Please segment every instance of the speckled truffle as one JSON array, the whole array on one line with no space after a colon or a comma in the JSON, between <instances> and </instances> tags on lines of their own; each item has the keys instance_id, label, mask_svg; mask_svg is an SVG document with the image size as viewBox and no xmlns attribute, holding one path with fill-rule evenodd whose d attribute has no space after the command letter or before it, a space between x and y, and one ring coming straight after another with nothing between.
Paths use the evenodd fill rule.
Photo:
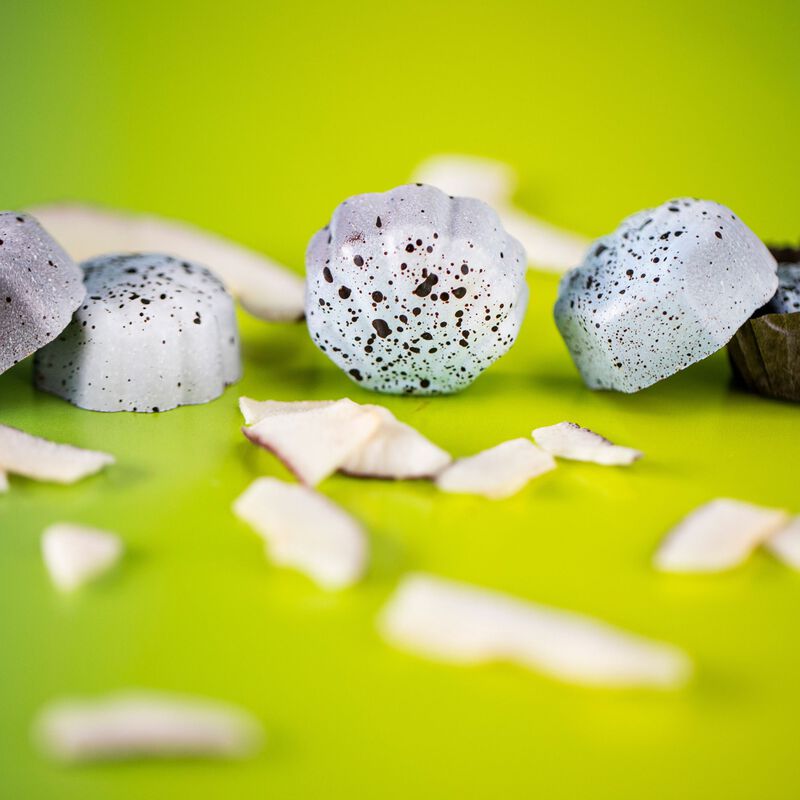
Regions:
<instances>
[{"instance_id":1,"label":"speckled truffle","mask_svg":"<svg viewBox=\"0 0 800 800\"><path fill-rule=\"evenodd\" d=\"M81 270L39 224L32 216L16 212L0 212L0 372L3 372L53 339L67 326L75 309L79 306L85 295Z\"/></svg>"},{"instance_id":2,"label":"speckled truffle","mask_svg":"<svg viewBox=\"0 0 800 800\"><path fill-rule=\"evenodd\" d=\"M36 356L35 376L37 387L62 397L82 408L100 411L162 411L182 405L208 402L221 394L225 387L239 379L241 371L238 334L233 302L217 278L200 265L160 254L135 254L98 257L83 264L87 296L66 330Z\"/></svg>"},{"instance_id":3,"label":"speckled truffle","mask_svg":"<svg viewBox=\"0 0 800 800\"><path fill-rule=\"evenodd\" d=\"M778 284L775 259L756 235L728 209L714 202L682 198L628 217L615 232L598 240L590 250L584 264L563 276L555 309L555 321L587 386L633 393L651 385L712 354L726 344L751 314L773 296Z\"/></svg>"},{"instance_id":4,"label":"speckled truffle","mask_svg":"<svg viewBox=\"0 0 800 800\"><path fill-rule=\"evenodd\" d=\"M450 197L434 187L418 184L399 187L385 193L354 196L338 206L329 224L312 238L307 252L306 313L309 330L315 344L359 385L379 392L429 395L455 392L465 387L513 345L525 312L528 291L525 279L526 258L522 245L506 233L493 209L476 199Z\"/></svg>"},{"instance_id":5,"label":"speckled truffle","mask_svg":"<svg viewBox=\"0 0 800 800\"><path fill-rule=\"evenodd\" d=\"M800 312L800 250L791 248L771 249L772 253L778 262L778 288L775 294L762 310L762 313L791 313Z\"/></svg>"}]
</instances>

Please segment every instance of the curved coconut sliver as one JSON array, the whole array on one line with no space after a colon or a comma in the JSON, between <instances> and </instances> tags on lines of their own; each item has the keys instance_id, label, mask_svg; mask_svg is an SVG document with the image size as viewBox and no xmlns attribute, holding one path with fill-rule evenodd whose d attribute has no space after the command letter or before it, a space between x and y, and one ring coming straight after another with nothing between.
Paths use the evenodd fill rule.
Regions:
<instances>
[{"instance_id":1,"label":"curved coconut sliver","mask_svg":"<svg viewBox=\"0 0 800 800\"><path fill-rule=\"evenodd\" d=\"M399 421L389 410L381 406L366 404L358 407L376 414L380 424L369 437L342 459L337 469L351 476L392 480L432 478L452 461L449 454L433 443L411 426ZM266 418L287 414L303 414L329 407L339 401L257 401L247 397L241 397L238 403L247 425L254 425Z\"/></svg>"},{"instance_id":2,"label":"curved coconut sliver","mask_svg":"<svg viewBox=\"0 0 800 800\"><path fill-rule=\"evenodd\" d=\"M478 198L493 207L497 212L506 230L524 246L529 263L539 269L561 273L581 263L591 240L576 233L562 229L532 215L517 207L512 200L518 182L514 170L506 163L478 157L442 154L432 157L419 164L414 172L414 180L436 186L449 194Z\"/></svg>"},{"instance_id":3,"label":"curved coconut sliver","mask_svg":"<svg viewBox=\"0 0 800 800\"><path fill-rule=\"evenodd\" d=\"M571 422L563 422L533 430L532 435L537 445L553 456L570 460L585 461L610 466L630 465L642 457L643 453L635 449L616 445L595 432Z\"/></svg>"},{"instance_id":4,"label":"curved coconut sliver","mask_svg":"<svg viewBox=\"0 0 800 800\"><path fill-rule=\"evenodd\" d=\"M767 539L765 546L775 557L785 564L796 570L800 570L800 516L794 516L786 526L780 529L773 535Z\"/></svg>"},{"instance_id":5,"label":"curved coconut sliver","mask_svg":"<svg viewBox=\"0 0 800 800\"><path fill-rule=\"evenodd\" d=\"M43 752L54 760L71 763L140 758L240 758L252 755L260 748L264 737L261 725L247 712L226 703L193 697L153 692L131 691L113 694L99 699L64 699L50 704L39 714L34 727L34 736Z\"/></svg>"},{"instance_id":6,"label":"curved coconut sliver","mask_svg":"<svg viewBox=\"0 0 800 800\"><path fill-rule=\"evenodd\" d=\"M123 548L121 540L115 535L108 532L84 526L65 523L50 525L44 532L42 538L42 552L44 561L53 583L62 591L70 591L95 578L113 567L122 556Z\"/></svg>"},{"instance_id":7,"label":"curved coconut sliver","mask_svg":"<svg viewBox=\"0 0 800 800\"><path fill-rule=\"evenodd\" d=\"M258 532L266 542L268 557L277 564L296 569L306 574L322 587L331 590L344 588L356 582L362 575L366 566L368 548L365 534L360 524L348 514L318 492L303 486L265 477L256 479L234 503L234 513Z\"/></svg>"},{"instance_id":8,"label":"curved coconut sliver","mask_svg":"<svg viewBox=\"0 0 800 800\"><path fill-rule=\"evenodd\" d=\"M434 660L461 665L472 665L495 662L512 662L569 683L616 688L630 687L675 688L686 682L693 668L688 658L679 648L649 640L575 613L542 606L489 590L432 576L418 574L405 577L379 618L379 628L385 639L394 646Z\"/></svg>"},{"instance_id":9,"label":"curved coconut sliver","mask_svg":"<svg viewBox=\"0 0 800 800\"><path fill-rule=\"evenodd\" d=\"M302 278L265 256L216 234L205 231L188 223L146 214L115 210L79 203L56 203L34 207L30 211L77 262L111 253L158 252L197 262L211 270L249 313L265 321L289 322L302 320L304 313L304 288Z\"/></svg>"},{"instance_id":10,"label":"curved coconut sliver","mask_svg":"<svg viewBox=\"0 0 800 800\"><path fill-rule=\"evenodd\" d=\"M521 438L507 441L472 456L459 459L443 470L435 479L439 490L452 493L474 494L497 500L506 498L518 492L531 480L556 468L556 463L553 457L527 439Z\"/></svg>"},{"instance_id":11,"label":"curved coconut sliver","mask_svg":"<svg viewBox=\"0 0 800 800\"><path fill-rule=\"evenodd\" d=\"M364 444L345 459L340 468L342 472L355 477L401 480L433 478L453 461L448 453L433 443L411 426L400 421L390 412L381 406L364 405L380 417L380 426Z\"/></svg>"},{"instance_id":12,"label":"curved coconut sliver","mask_svg":"<svg viewBox=\"0 0 800 800\"><path fill-rule=\"evenodd\" d=\"M721 498L711 501L693 511L672 530L659 549L654 558L655 567L660 571L681 573L700 572L717 572L733 568L745 561L756 548L785 526L788 519L787 513L783 510L767 508L736 500Z\"/></svg>"},{"instance_id":13,"label":"curved coconut sliver","mask_svg":"<svg viewBox=\"0 0 800 800\"><path fill-rule=\"evenodd\" d=\"M367 442L380 425L380 417L372 410L345 398L328 404L324 404L301 411L290 410L268 414L252 425L242 429L245 436L254 443L274 453L301 482L309 486L314 486L338 470L347 459Z\"/></svg>"},{"instance_id":14,"label":"curved coconut sliver","mask_svg":"<svg viewBox=\"0 0 800 800\"><path fill-rule=\"evenodd\" d=\"M0 425L0 470L36 480L68 484L94 474L115 461L114 457L104 452L87 450L37 437L12 427Z\"/></svg>"}]
</instances>

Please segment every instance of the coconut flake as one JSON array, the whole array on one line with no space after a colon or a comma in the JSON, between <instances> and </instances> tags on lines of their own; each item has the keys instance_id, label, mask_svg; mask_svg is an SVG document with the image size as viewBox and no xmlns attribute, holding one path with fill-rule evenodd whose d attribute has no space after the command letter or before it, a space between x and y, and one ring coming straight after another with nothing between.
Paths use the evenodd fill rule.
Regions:
<instances>
[{"instance_id":1,"label":"coconut flake","mask_svg":"<svg viewBox=\"0 0 800 800\"><path fill-rule=\"evenodd\" d=\"M462 493L483 495L492 499L501 499L512 495L520 490L532 479L555 468L556 463L550 454L545 452L528 440L520 438L508 441L470 457L459 459L440 473L436 480L437 486L444 491L454 493Z\"/></svg>"},{"instance_id":2,"label":"coconut flake","mask_svg":"<svg viewBox=\"0 0 800 800\"><path fill-rule=\"evenodd\" d=\"M786 524L787 514L781 510L766 508L740 501L722 498L714 500L696 509L673 529L655 555L655 565L657 569L669 572L716 572L732 568L743 562L757 546Z\"/></svg>"},{"instance_id":3,"label":"coconut flake","mask_svg":"<svg viewBox=\"0 0 800 800\"><path fill-rule=\"evenodd\" d=\"M341 464L340 470L350 476L392 479L406 479L429 478L435 475L452 460L448 454L410 426L397 420L393 414L382 406L367 404L358 407L372 411L379 417L380 423L373 434ZM239 401L239 407L247 425L256 424L265 418L283 414L308 412L331 406L336 401L258 401L242 396Z\"/></svg>"},{"instance_id":4,"label":"coconut flake","mask_svg":"<svg viewBox=\"0 0 800 800\"><path fill-rule=\"evenodd\" d=\"M535 604L481 588L422 574L405 578L380 616L379 627L384 637L395 646L435 660L463 665L502 661L512 662L569 683L610 687L647 686L672 689L684 683L691 673L691 663L682 651L670 645L653 642L584 616Z\"/></svg>"},{"instance_id":5,"label":"coconut flake","mask_svg":"<svg viewBox=\"0 0 800 800\"><path fill-rule=\"evenodd\" d=\"M119 561L123 551L122 541L114 534L88 527L71 524L60 523L48 527L42 537L42 552L46 567L55 585L63 591L70 591L107 571Z\"/></svg>"},{"instance_id":6,"label":"coconut flake","mask_svg":"<svg viewBox=\"0 0 800 800\"><path fill-rule=\"evenodd\" d=\"M58 203L36 207L32 212L75 259L81 261L109 253L161 252L183 259L195 260L208 266L249 313L264 320L280 322L301 320L304 313L304 289L302 279L281 265L258 253L215 234L204 231L184 222L147 215L101 208L82 204Z\"/></svg>"},{"instance_id":7,"label":"coconut flake","mask_svg":"<svg viewBox=\"0 0 800 800\"><path fill-rule=\"evenodd\" d=\"M8 476L6 472L0 470L0 493L4 493L8 491L9 487Z\"/></svg>"},{"instance_id":8,"label":"coconut flake","mask_svg":"<svg viewBox=\"0 0 800 800\"><path fill-rule=\"evenodd\" d=\"M582 262L590 241L579 234L564 230L537 218L516 207L512 200L517 187L517 178L513 169L507 164L483 158L453 155L438 155L428 159L418 166L415 172L415 180L435 186L452 195L478 198L496 209L505 229L524 246L529 262L539 268L560 273Z\"/></svg>"},{"instance_id":9,"label":"coconut flake","mask_svg":"<svg viewBox=\"0 0 800 800\"><path fill-rule=\"evenodd\" d=\"M590 244L590 240L578 234L567 231L537 218L508 204L498 208L498 214L509 233L521 242L526 251L530 264L541 270L561 274L581 263Z\"/></svg>"},{"instance_id":10,"label":"coconut flake","mask_svg":"<svg viewBox=\"0 0 800 800\"><path fill-rule=\"evenodd\" d=\"M325 589L338 589L351 585L361 577L365 568L367 556L367 542L362 528L353 518L318 492L303 486L283 482L273 478L256 479L234 503L234 513L254 528L266 540L268 557L277 564L294 568L304 573Z\"/></svg>"},{"instance_id":11,"label":"coconut flake","mask_svg":"<svg viewBox=\"0 0 800 800\"><path fill-rule=\"evenodd\" d=\"M769 551L785 564L796 570L800 570L800 516L796 516L784 527L779 530L766 541L766 546Z\"/></svg>"},{"instance_id":12,"label":"coconut flake","mask_svg":"<svg viewBox=\"0 0 800 800\"><path fill-rule=\"evenodd\" d=\"M340 468L349 456L360 448L377 429L380 424L380 418L376 413L345 398L301 413L294 411L270 414L253 425L242 429L246 437L256 444L273 452L305 485L314 486Z\"/></svg>"},{"instance_id":13,"label":"coconut flake","mask_svg":"<svg viewBox=\"0 0 800 800\"><path fill-rule=\"evenodd\" d=\"M616 445L602 436L588 429L571 422L562 422L557 424L533 430L532 435L537 444L544 450L554 456L571 460L584 461L611 466L628 465L643 457L643 452L630 448Z\"/></svg>"},{"instance_id":14,"label":"coconut flake","mask_svg":"<svg viewBox=\"0 0 800 800\"><path fill-rule=\"evenodd\" d=\"M412 427L400 421L389 411L381 406L364 405L380 417L380 426L366 442L343 462L340 470L351 476L400 480L430 478L436 475L452 461L450 455L425 437Z\"/></svg>"},{"instance_id":15,"label":"coconut flake","mask_svg":"<svg viewBox=\"0 0 800 800\"><path fill-rule=\"evenodd\" d=\"M74 699L58 701L45 708L36 721L34 732L39 745L47 755L61 762L82 762L114 759L196 757L241 758L251 755L260 748L263 738L261 726L249 713L221 702L164 693L138 692L124 692L93 700Z\"/></svg>"},{"instance_id":16,"label":"coconut flake","mask_svg":"<svg viewBox=\"0 0 800 800\"><path fill-rule=\"evenodd\" d=\"M94 474L114 462L114 457L106 453L82 449L74 446L54 442L28 434L20 430L0 424L0 470L36 480L68 484Z\"/></svg>"},{"instance_id":17,"label":"coconut flake","mask_svg":"<svg viewBox=\"0 0 800 800\"><path fill-rule=\"evenodd\" d=\"M156 253L100 257L83 264L88 295L64 332L35 355L35 379L37 387L61 397L81 408L105 412L122 411L151 412L164 411L180 405L204 403L216 398L242 375L235 305L220 281L202 265Z\"/></svg>"},{"instance_id":18,"label":"coconut flake","mask_svg":"<svg viewBox=\"0 0 800 800\"><path fill-rule=\"evenodd\" d=\"M239 398L239 407L246 425L253 425L268 417L277 415L317 410L334 404L336 401L327 400L321 401L281 401L271 400L259 401L244 396Z\"/></svg>"}]
</instances>

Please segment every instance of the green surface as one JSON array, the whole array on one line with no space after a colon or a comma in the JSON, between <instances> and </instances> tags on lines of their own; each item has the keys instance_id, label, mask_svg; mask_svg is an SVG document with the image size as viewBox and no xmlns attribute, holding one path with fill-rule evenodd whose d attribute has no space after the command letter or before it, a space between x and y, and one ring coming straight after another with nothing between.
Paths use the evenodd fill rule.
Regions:
<instances>
[{"instance_id":1,"label":"green surface","mask_svg":"<svg viewBox=\"0 0 800 800\"><path fill-rule=\"evenodd\" d=\"M630 470L566 464L506 502L439 495L430 485L331 479L321 489L366 523L373 553L369 576L354 590L327 595L299 575L269 567L257 536L233 518L229 504L257 474L287 475L274 459L248 445L238 432L237 396L375 400L354 386L311 346L302 327L270 327L244 318L245 380L210 405L149 416L90 414L32 390L28 363L0 376L0 422L116 454L119 465L74 487L51 487L15 479L0 508L0 795L14 800L266 797L796 798L800 790L797 765L800 577L760 553L738 571L715 577L661 576L648 563L663 533L692 507L719 494L800 510L797 477L800 443L798 408L731 392L723 354L634 397L592 393L581 386L549 318L556 280L531 276L532 305L517 346L459 397L425 400L386 398L385 405L458 456L569 418L648 453ZM521 170L520 203L589 235L603 232L635 209L684 193L725 201L765 238L795 238L800 228L799 172L800 74L795 35L800 16L795 3L546 4L498 3L330 4L97 3L20 3L3 10L0 205L10 207L69 196L184 217L263 249L300 270L306 240L345 195L402 183L417 160L441 150L502 157ZM400 576L409 569L435 572L594 615L685 648L697 661L697 680L681 693L605 692L565 686L510 667L460 669L435 665L390 650L376 636L373 618ZM262 718L270 739L261 757L245 763L130 764L64 769L45 763L28 743L29 722L41 704L61 694L92 694L132 686L193 692L241 703ZM118 571L69 599L52 590L39 557L39 533L57 519L119 531L130 552Z\"/></svg>"}]
</instances>

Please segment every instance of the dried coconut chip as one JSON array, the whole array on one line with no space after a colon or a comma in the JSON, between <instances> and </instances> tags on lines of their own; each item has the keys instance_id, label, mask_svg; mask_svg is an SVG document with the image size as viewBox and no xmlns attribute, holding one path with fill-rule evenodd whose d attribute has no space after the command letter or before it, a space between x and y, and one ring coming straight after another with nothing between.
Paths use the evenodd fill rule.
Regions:
<instances>
[{"instance_id":1,"label":"dried coconut chip","mask_svg":"<svg viewBox=\"0 0 800 800\"><path fill-rule=\"evenodd\" d=\"M787 525L779 530L766 541L766 548L785 564L796 570L800 570L800 517L794 517Z\"/></svg>"},{"instance_id":2,"label":"dried coconut chip","mask_svg":"<svg viewBox=\"0 0 800 800\"><path fill-rule=\"evenodd\" d=\"M259 478L234 502L234 513L254 528L266 540L268 556L277 564L294 568L306 574L325 589L337 589L345 587L357 581L364 571L367 557L367 542L362 528L351 516L316 491L296 484L290 484L271 478Z\"/></svg>"},{"instance_id":3,"label":"dried coconut chip","mask_svg":"<svg viewBox=\"0 0 800 800\"><path fill-rule=\"evenodd\" d=\"M520 490L532 479L555 468L556 464L551 455L545 452L528 440L520 438L508 441L470 457L459 459L440 473L436 480L437 486L445 492L483 495L492 499L501 499L512 495Z\"/></svg>"},{"instance_id":4,"label":"dried coconut chip","mask_svg":"<svg viewBox=\"0 0 800 800\"><path fill-rule=\"evenodd\" d=\"M572 460L591 462L603 465L615 466L631 464L643 456L643 452L630 448L616 445L595 432L571 422L562 422L557 424L533 430L532 435L537 445L547 452L554 456Z\"/></svg>"},{"instance_id":5,"label":"dried coconut chip","mask_svg":"<svg viewBox=\"0 0 800 800\"><path fill-rule=\"evenodd\" d=\"M101 208L88 205L65 203L38 206L30 211L77 262L109 253L128 253L155 252L199 262L213 272L249 313L264 320L280 322L301 320L304 314L304 286L301 278L265 256L215 234L204 231L187 223L154 216Z\"/></svg>"},{"instance_id":6,"label":"dried coconut chip","mask_svg":"<svg viewBox=\"0 0 800 800\"><path fill-rule=\"evenodd\" d=\"M158 693L129 692L116 694L97 700L63 700L47 706L37 719L34 730L35 737L44 752L60 762L75 762L152 757L158 758L193 757L239 758L249 756L260 748L263 738L261 726L249 713L217 701Z\"/></svg>"},{"instance_id":7,"label":"dried coconut chip","mask_svg":"<svg viewBox=\"0 0 800 800\"><path fill-rule=\"evenodd\" d=\"M242 429L246 437L256 444L274 453L300 481L310 486L314 486L340 468L348 457L362 446L377 429L381 418L374 412L347 399L343 399L299 413L295 411L278 412L264 417L254 425Z\"/></svg>"},{"instance_id":8,"label":"dried coconut chip","mask_svg":"<svg viewBox=\"0 0 800 800\"><path fill-rule=\"evenodd\" d=\"M45 531L42 538L42 552L46 567L55 585L63 591L70 591L107 571L119 561L123 551L123 545L119 538L111 533L83 526L62 523L49 526Z\"/></svg>"},{"instance_id":9,"label":"dried coconut chip","mask_svg":"<svg viewBox=\"0 0 800 800\"><path fill-rule=\"evenodd\" d=\"M691 673L691 662L682 651L672 646L651 641L620 630L600 621L569 612L541 606L492 591L431 576L415 575L404 579L381 615L379 627L386 640L398 647L435 660L464 665L492 662L512 662L569 683L610 687L647 686L672 689L684 683Z\"/></svg>"},{"instance_id":10,"label":"dried coconut chip","mask_svg":"<svg viewBox=\"0 0 800 800\"><path fill-rule=\"evenodd\" d=\"M412 427L397 420L391 412L380 406L364 405L380 417L380 425L370 438L343 462L341 470L351 476L402 480L409 479L432 478L448 465L452 460L449 454L434 444Z\"/></svg>"},{"instance_id":11,"label":"dried coconut chip","mask_svg":"<svg viewBox=\"0 0 800 800\"><path fill-rule=\"evenodd\" d=\"M28 434L12 427L0 425L0 469L6 472L21 475L31 479L69 484L94 474L114 462L114 457L106 453L82 449L70 445L57 443Z\"/></svg>"},{"instance_id":12,"label":"dried coconut chip","mask_svg":"<svg viewBox=\"0 0 800 800\"><path fill-rule=\"evenodd\" d=\"M732 568L743 562L756 547L785 525L788 516L784 511L767 508L731 499L716 499L696 509L672 530L656 554L654 561L657 569L669 572L717 572Z\"/></svg>"},{"instance_id":13,"label":"dried coconut chip","mask_svg":"<svg viewBox=\"0 0 800 800\"><path fill-rule=\"evenodd\" d=\"M341 463L339 469L346 474L357 477L396 479L432 478L451 461L450 456L410 426L397 420L391 412L381 406L363 404L360 408L373 412L379 419L379 425L373 433ZM243 396L238 403L247 424L254 425L269 417L290 414L301 414L331 407L336 401L256 401Z\"/></svg>"}]
</instances>

